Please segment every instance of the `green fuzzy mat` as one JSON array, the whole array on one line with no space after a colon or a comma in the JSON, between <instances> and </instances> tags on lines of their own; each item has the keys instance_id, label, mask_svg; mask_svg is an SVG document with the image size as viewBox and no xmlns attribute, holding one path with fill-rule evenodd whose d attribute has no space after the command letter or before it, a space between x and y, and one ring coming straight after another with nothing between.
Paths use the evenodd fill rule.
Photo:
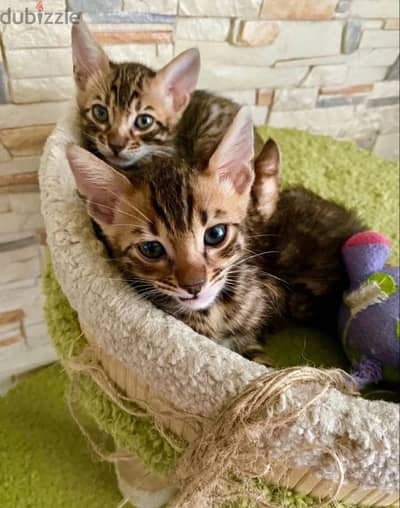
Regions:
<instances>
[{"instance_id":1,"label":"green fuzzy mat","mask_svg":"<svg viewBox=\"0 0 400 508\"><path fill-rule=\"evenodd\" d=\"M56 365L30 375L0 401L0 508L116 508L121 498L117 490L114 475L109 465L97 462L68 413L64 398L66 378L60 367ZM392 262L398 262L399 222L399 176L397 164L382 161L348 143L337 142L327 137L318 137L299 131L265 129L260 130L264 137L273 136L282 147L284 184L302 183L321 195L356 209L370 228L383 232L393 240ZM172 448L157 432L150 420L130 417L120 411L103 395L89 378L83 378L80 384L79 400L81 407L90 418L86 422L104 446L110 445L103 436L111 436L119 447L129 450L136 454L150 470L164 472L171 468L178 458ZM334 339L322 338L315 330L286 330L268 344L268 354L281 366L305 363L320 366L346 366L345 360ZM76 316L62 292L49 265L44 281L46 297L46 313L50 334L61 357L78 354L85 345ZM300 508L317 505L312 499L296 495L287 490L263 487L266 497L281 507Z\"/></svg>"}]
</instances>

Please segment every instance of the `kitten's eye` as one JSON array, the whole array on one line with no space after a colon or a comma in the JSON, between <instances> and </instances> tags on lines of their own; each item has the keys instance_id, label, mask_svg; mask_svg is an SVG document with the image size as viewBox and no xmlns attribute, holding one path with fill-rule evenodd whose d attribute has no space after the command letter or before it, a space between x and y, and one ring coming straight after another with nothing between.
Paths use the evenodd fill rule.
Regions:
<instances>
[{"instance_id":1,"label":"kitten's eye","mask_svg":"<svg viewBox=\"0 0 400 508\"><path fill-rule=\"evenodd\" d=\"M208 228L205 232L204 237L204 243L207 245L212 246L216 246L222 242L225 238L226 237L227 229L226 225L222 224L218 224L218 225Z\"/></svg>"},{"instance_id":2,"label":"kitten's eye","mask_svg":"<svg viewBox=\"0 0 400 508\"><path fill-rule=\"evenodd\" d=\"M92 107L92 113L95 119L101 123L104 123L108 121L108 113L107 108L101 105L97 104Z\"/></svg>"},{"instance_id":3,"label":"kitten's eye","mask_svg":"<svg viewBox=\"0 0 400 508\"><path fill-rule=\"evenodd\" d=\"M165 250L161 243L157 241L148 241L150 242L145 242L138 244L138 249L142 255L148 258L153 259L158 259L165 255Z\"/></svg>"},{"instance_id":4,"label":"kitten's eye","mask_svg":"<svg viewBox=\"0 0 400 508\"><path fill-rule=\"evenodd\" d=\"M140 130L144 130L148 128L153 124L154 120L153 116L152 116L148 114L139 114L136 118L134 124L134 126Z\"/></svg>"}]
</instances>

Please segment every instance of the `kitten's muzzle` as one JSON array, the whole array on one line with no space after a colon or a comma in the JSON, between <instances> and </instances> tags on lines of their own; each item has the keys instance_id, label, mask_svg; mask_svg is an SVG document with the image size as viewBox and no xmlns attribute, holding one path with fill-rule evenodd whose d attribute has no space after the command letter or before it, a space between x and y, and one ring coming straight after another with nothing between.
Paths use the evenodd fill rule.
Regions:
<instances>
[{"instance_id":1,"label":"kitten's muzzle","mask_svg":"<svg viewBox=\"0 0 400 508\"><path fill-rule=\"evenodd\" d=\"M187 292L195 297L199 294L205 283L205 278L204 280L198 281L194 283L187 285L181 285L182 289L186 290Z\"/></svg>"},{"instance_id":2,"label":"kitten's muzzle","mask_svg":"<svg viewBox=\"0 0 400 508\"><path fill-rule=\"evenodd\" d=\"M120 152L124 149L126 145L119 144L109 143L109 148L111 149L115 156L118 156Z\"/></svg>"}]
</instances>

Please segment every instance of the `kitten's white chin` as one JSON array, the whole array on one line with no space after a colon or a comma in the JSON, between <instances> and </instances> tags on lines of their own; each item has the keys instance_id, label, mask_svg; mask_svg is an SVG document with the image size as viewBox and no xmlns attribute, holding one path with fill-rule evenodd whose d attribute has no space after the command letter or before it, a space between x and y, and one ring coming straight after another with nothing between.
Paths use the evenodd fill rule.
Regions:
<instances>
[{"instance_id":1,"label":"kitten's white chin","mask_svg":"<svg viewBox=\"0 0 400 508\"><path fill-rule=\"evenodd\" d=\"M110 150L97 147L100 152L106 159L109 163L122 169L130 166L134 164L144 157L151 155L162 155L169 154L173 153L173 148L166 146L151 145L145 144L140 147L132 152L126 152L128 153L121 152L119 156L115 156Z\"/></svg>"},{"instance_id":2,"label":"kitten's white chin","mask_svg":"<svg viewBox=\"0 0 400 508\"><path fill-rule=\"evenodd\" d=\"M193 298L189 299L180 299L180 303L191 311L196 310L204 310L210 307L215 301L217 297L223 286L223 284L219 284L217 285L206 289L200 292L200 294Z\"/></svg>"},{"instance_id":3,"label":"kitten's white chin","mask_svg":"<svg viewBox=\"0 0 400 508\"><path fill-rule=\"evenodd\" d=\"M191 310L203 310L211 306L214 302L216 298L216 295L210 295L208 296L199 296L192 299L182 300L180 300L181 304L190 309Z\"/></svg>"},{"instance_id":4,"label":"kitten's white chin","mask_svg":"<svg viewBox=\"0 0 400 508\"><path fill-rule=\"evenodd\" d=\"M119 156L114 156L110 150L105 150L99 147L98 148L100 152L106 159L110 164L123 168L129 167L153 151L151 146L147 145L143 145L133 152L124 155L123 151Z\"/></svg>"}]
</instances>

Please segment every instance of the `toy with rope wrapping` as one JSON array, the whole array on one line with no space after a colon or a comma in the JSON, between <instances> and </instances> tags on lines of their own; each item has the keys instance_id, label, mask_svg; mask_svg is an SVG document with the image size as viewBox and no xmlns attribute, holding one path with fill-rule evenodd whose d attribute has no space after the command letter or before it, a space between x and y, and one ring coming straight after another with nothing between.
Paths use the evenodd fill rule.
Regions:
<instances>
[{"instance_id":1,"label":"toy with rope wrapping","mask_svg":"<svg viewBox=\"0 0 400 508\"><path fill-rule=\"evenodd\" d=\"M352 374L357 386L361 388L369 384L377 383L383 380L392 383L400 383L400 333L399 310L399 268L384 265L390 253L390 241L380 234L369 230L352 236L344 245L342 251L343 257L348 273L350 281L349 291L345 294L339 316L339 330L345 351L352 364Z\"/></svg>"}]
</instances>

